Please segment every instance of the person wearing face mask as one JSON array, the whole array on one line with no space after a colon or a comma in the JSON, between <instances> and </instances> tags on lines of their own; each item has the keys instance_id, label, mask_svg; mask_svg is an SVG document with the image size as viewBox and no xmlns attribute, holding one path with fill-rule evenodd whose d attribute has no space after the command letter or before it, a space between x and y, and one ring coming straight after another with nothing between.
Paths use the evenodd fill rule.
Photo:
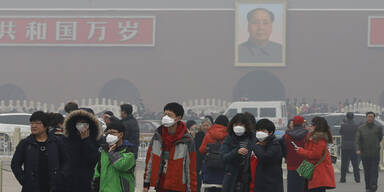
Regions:
<instances>
[{"instance_id":1,"label":"person wearing face mask","mask_svg":"<svg viewBox=\"0 0 384 192\"><path fill-rule=\"evenodd\" d=\"M159 192L171 191L196 192L196 154L194 141L191 135L187 130L185 123L181 121L184 114L183 106L177 103L169 103L164 108L164 115L162 119L162 124L155 132L147 151L144 178L144 192L148 191L150 187L154 187Z\"/></svg>"},{"instance_id":2,"label":"person wearing face mask","mask_svg":"<svg viewBox=\"0 0 384 192\"><path fill-rule=\"evenodd\" d=\"M256 136L257 140L256 145L254 145L253 151L257 160L256 165L256 169L251 171L255 171L254 184L254 192L284 192L283 185L282 166L282 161L283 155L281 145L279 140L275 137L274 133L276 129L274 123L267 119L260 119L256 124Z\"/></svg>"},{"instance_id":3,"label":"person wearing face mask","mask_svg":"<svg viewBox=\"0 0 384 192\"><path fill-rule=\"evenodd\" d=\"M119 121L113 121L108 124L106 131L106 142L103 146L98 162L95 168L94 181L93 185L94 187L94 191L101 192L133 192L135 189L135 156L133 152L135 148L123 146L123 137L125 129L124 125Z\"/></svg>"},{"instance_id":4,"label":"person wearing face mask","mask_svg":"<svg viewBox=\"0 0 384 192\"><path fill-rule=\"evenodd\" d=\"M64 132L66 147L66 151L68 152L70 159L70 165L67 175L69 179L68 184L69 182L70 191L75 192L92 192L92 187L91 183L93 179L94 171L95 166L97 162L99 151L98 152L99 147L98 143L101 137L103 132L97 117L86 111L82 110L76 110L68 114L64 122Z\"/></svg>"},{"instance_id":5,"label":"person wearing face mask","mask_svg":"<svg viewBox=\"0 0 384 192\"><path fill-rule=\"evenodd\" d=\"M249 192L249 186L251 181L250 160L252 145L256 144L256 139L254 134L252 130L252 125L248 118L245 114L241 113L234 116L229 123L227 128L228 136L224 140L221 146L221 152L223 156L224 164L224 176L223 181L222 192Z\"/></svg>"}]
</instances>

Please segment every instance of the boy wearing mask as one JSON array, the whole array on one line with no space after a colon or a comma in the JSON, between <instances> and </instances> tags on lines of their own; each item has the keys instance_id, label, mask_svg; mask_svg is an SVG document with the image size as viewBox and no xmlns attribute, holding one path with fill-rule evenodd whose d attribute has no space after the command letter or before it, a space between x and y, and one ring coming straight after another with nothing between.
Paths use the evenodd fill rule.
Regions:
<instances>
[{"instance_id":1,"label":"boy wearing mask","mask_svg":"<svg viewBox=\"0 0 384 192\"><path fill-rule=\"evenodd\" d=\"M282 167L281 169L283 155L280 143L276 138L274 134L275 130L275 126L274 123L267 119L262 119L256 123L256 136L257 140L256 145L254 145L253 151L257 159L256 171L254 179L254 192L283 192L283 186Z\"/></svg>"},{"instance_id":2,"label":"boy wearing mask","mask_svg":"<svg viewBox=\"0 0 384 192\"><path fill-rule=\"evenodd\" d=\"M149 187L155 187L157 191L161 192L168 191L179 191L196 192L196 152L193 138L188 132L185 123L181 122L184 112L182 105L175 103L169 103L164 108L164 115L162 119L162 124L156 131L152 139L146 155L146 162L144 178L144 192L148 191Z\"/></svg>"},{"instance_id":3,"label":"boy wearing mask","mask_svg":"<svg viewBox=\"0 0 384 192\"><path fill-rule=\"evenodd\" d=\"M123 125L120 121L113 121L108 124L106 131L106 143L102 145L102 150L97 164L95 169L94 180L94 190L100 192L118 191L125 192L131 192L135 190L135 178L134 174L135 164L135 156L133 152L134 150L133 148L123 145L123 138L125 129Z\"/></svg>"}]
</instances>

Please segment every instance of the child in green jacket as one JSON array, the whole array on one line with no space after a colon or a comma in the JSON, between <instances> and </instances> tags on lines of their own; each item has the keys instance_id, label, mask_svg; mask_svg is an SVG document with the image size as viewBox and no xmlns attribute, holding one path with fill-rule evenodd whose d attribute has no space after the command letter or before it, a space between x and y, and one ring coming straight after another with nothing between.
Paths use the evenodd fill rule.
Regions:
<instances>
[{"instance_id":1,"label":"child in green jacket","mask_svg":"<svg viewBox=\"0 0 384 192\"><path fill-rule=\"evenodd\" d=\"M94 180L94 190L100 192L134 192L135 186L135 176L134 172L135 166L135 158L132 147L129 147L123 144L123 138L125 129L120 121L114 121L109 123L106 130L106 144L102 145L101 155L95 169Z\"/></svg>"}]
</instances>

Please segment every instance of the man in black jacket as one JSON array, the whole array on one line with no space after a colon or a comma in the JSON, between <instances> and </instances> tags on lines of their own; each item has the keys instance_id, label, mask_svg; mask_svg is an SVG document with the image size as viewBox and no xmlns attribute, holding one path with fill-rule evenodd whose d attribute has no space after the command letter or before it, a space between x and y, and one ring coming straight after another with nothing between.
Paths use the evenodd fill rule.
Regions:
<instances>
[{"instance_id":1,"label":"man in black jacket","mask_svg":"<svg viewBox=\"0 0 384 192\"><path fill-rule=\"evenodd\" d=\"M137 120L132 116L133 109L132 105L128 104L123 104L120 106L121 112L121 116L122 120L121 120L125 128L124 140L126 140L130 143L134 144L135 145L134 149L135 147L134 154L135 152L135 157L137 160L138 147L139 149L140 142L139 140L140 136L140 132Z\"/></svg>"},{"instance_id":2,"label":"man in black jacket","mask_svg":"<svg viewBox=\"0 0 384 192\"><path fill-rule=\"evenodd\" d=\"M48 115L41 111L37 111L32 114L30 118L31 134L30 136L20 141L17 147L11 163L12 170L16 178L22 186L22 192L51 192L66 191L64 184L64 170L67 164L68 156L65 154L61 140L57 139L54 135L48 135L48 128L49 120Z\"/></svg>"},{"instance_id":3,"label":"man in black jacket","mask_svg":"<svg viewBox=\"0 0 384 192\"><path fill-rule=\"evenodd\" d=\"M359 183L360 181L360 176L359 169L358 160L355 147L355 142L356 132L358 128L358 126L353 119L354 119L354 115L352 112L348 112L346 116L346 122L341 125L340 134L342 137L342 153L341 162L342 160L341 167L341 174L340 183L345 183L346 181L346 173L348 169L350 160L352 162L353 170L354 174L355 182Z\"/></svg>"}]
</instances>

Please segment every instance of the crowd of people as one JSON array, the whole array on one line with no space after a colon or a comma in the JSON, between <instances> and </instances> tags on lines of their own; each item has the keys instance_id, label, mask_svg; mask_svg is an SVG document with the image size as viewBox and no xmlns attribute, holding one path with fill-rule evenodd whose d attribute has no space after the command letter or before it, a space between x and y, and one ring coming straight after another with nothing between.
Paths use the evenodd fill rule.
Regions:
<instances>
[{"instance_id":1,"label":"crowd of people","mask_svg":"<svg viewBox=\"0 0 384 192\"><path fill-rule=\"evenodd\" d=\"M256 120L251 113L239 113L229 120L224 114L213 118L207 115L198 125L193 119L183 123L184 109L182 105L174 102L164 106L160 127L155 131L148 148L145 163L145 172L143 178L143 192L156 190L160 192L177 191L197 192L202 190L210 192L220 191L227 192L284 192L282 164L287 163L287 192L322 192L336 187L331 155L327 145L333 142L331 131L326 119L322 117L314 117L311 122L305 123L304 118L298 115L289 121L285 135L279 139L275 135L276 128L273 122L267 119ZM71 102L66 105L66 115L37 111L30 116L31 135L20 141L13 157L11 165L13 173L22 186L22 191L32 192L36 191L49 192L63 191L80 192L94 191L111 192L124 191L131 192L135 191L135 170L140 132L136 120L132 115L132 106L128 104L121 105L121 120L108 111L102 115L107 127L104 131L91 109L79 108L76 103ZM343 148L341 183L345 182L347 168L350 160L354 166L355 183L361 181L356 157L360 156L363 162L366 190L372 192L377 190L377 185L380 144L382 137L382 129L374 123L375 114L369 111L366 123L359 127L353 121L353 113L347 113L347 120L342 126L340 133L343 137Z\"/></svg>"},{"instance_id":2,"label":"crowd of people","mask_svg":"<svg viewBox=\"0 0 384 192\"><path fill-rule=\"evenodd\" d=\"M132 106L128 104L121 105L121 121L110 112L104 113L104 119L107 123L107 128L103 130L98 119L90 108L79 108L76 103L70 102L65 107L66 114L65 117L59 113L46 113L42 111L37 111L32 114L30 118L31 135L20 141L16 148L14 155L11 162L11 168L16 178L22 186L22 191L29 192L81 192L104 191L134 191L135 187L135 180L134 171L136 163L137 153L137 149L139 138L139 128L136 121L132 115Z\"/></svg>"}]
</instances>

